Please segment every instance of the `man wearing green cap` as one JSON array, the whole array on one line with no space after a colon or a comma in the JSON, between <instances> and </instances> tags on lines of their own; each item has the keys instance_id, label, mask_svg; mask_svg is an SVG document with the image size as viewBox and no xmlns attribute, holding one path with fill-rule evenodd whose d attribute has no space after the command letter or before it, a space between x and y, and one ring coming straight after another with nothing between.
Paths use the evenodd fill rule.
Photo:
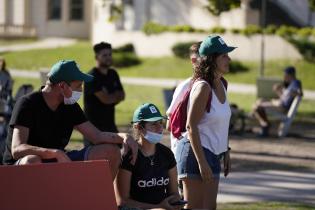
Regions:
<instances>
[{"instance_id":1,"label":"man wearing green cap","mask_svg":"<svg viewBox=\"0 0 315 210\"><path fill-rule=\"evenodd\" d=\"M135 159L137 154L137 144L129 135L122 133L117 133L101 132L87 120L82 110L77 102L82 94L82 83L91 81L94 77L81 72L75 61L69 60L63 60L56 63L51 69L48 75L48 80L45 85L41 90L22 97L15 105L10 123L9 132L6 142L6 148L3 163L19 165L47 162L63 162L102 159L110 159L112 173L114 178L120 162L120 153L117 144L122 144L126 152L130 148ZM86 147L78 151L65 151L74 127L77 130L93 142L94 146Z\"/></svg>"}]
</instances>

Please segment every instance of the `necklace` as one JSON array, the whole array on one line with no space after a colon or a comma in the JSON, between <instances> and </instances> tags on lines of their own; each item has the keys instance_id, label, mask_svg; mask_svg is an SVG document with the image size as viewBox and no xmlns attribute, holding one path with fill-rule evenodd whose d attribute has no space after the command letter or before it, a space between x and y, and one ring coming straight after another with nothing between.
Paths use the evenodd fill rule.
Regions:
<instances>
[{"instance_id":1,"label":"necklace","mask_svg":"<svg viewBox=\"0 0 315 210\"><path fill-rule=\"evenodd\" d=\"M150 156L146 154L143 150L141 150L144 156L150 160L150 165L153 166L154 166L154 164L155 154L154 154Z\"/></svg>"},{"instance_id":2,"label":"necklace","mask_svg":"<svg viewBox=\"0 0 315 210\"><path fill-rule=\"evenodd\" d=\"M150 157L151 156L148 156L146 157L150 159L150 165L153 166L154 166L154 160L155 156L154 155Z\"/></svg>"}]
</instances>

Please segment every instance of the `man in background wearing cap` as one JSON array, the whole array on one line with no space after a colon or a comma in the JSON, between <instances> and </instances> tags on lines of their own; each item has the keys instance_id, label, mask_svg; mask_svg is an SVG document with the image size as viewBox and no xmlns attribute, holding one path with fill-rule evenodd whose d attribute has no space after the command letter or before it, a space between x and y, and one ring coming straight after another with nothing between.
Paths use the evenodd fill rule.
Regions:
<instances>
[{"instance_id":1,"label":"man in background wearing cap","mask_svg":"<svg viewBox=\"0 0 315 210\"><path fill-rule=\"evenodd\" d=\"M273 89L279 98L280 99L275 99L270 101L266 101L258 100L254 108L254 117L258 120L261 127L261 132L259 136L263 137L267 137L269 135L269 131L270 123L267 117L266 111L269 112L277 112L286 113L289 109L293 100L296 95L303 95L301 81L296 78L296 71L294 67L290 66L284 69L284 80L282 84L278 84L274 85Z\"/></svg>"},{"instance_id":2,"label":"man in background wearing cap","mask_svg":"<svg viewBox=\"0 0 315 210\"><path fill-rule=\"evenodd\" d=\"M3 163L11 165L13 164L18 165L31 164L45 162L63 162L102 159L107 159L110 161L112 174L114 178L120 163L120 152L117 145L122 144L126 152L129 147L133 152L133 157L136 158L137 152L137 143L129 135L122 133L117 133L101 132L87 120L82 110L77 102L82 94L82 83L91 81L93 76L82 73L79 69L75 61L66 61L62 60L54 65L48 75L48 80L45 86L40 90L22 97L17 102L14 108L10 123L9 133L6 143L6 148ZM72 134L73 127L94 143L95 146L86 147L78 151L71 151L67 152L65 149Z\"/></svg>"},{"instance_id":3,"label":"man in background wearing cap","mask_svg":"<svg viewBox=\"0 0 315 210\"><path fill-rule=\"evenodd\" d=\"M118 131L115 122L115 106L125 99L125 95L119 76L115 70L111 68L112 62L112 48L110 44L102 42L97 44L93 48L95 53L96 65L89 73L89 74L94 76L94 80L90 83L86 83L84 89L84 110L87 117L90 122L102 131L113 132L117 133ZM87 145L89 141L85 140L85 144Z\"/></svg>"}]
</instances>

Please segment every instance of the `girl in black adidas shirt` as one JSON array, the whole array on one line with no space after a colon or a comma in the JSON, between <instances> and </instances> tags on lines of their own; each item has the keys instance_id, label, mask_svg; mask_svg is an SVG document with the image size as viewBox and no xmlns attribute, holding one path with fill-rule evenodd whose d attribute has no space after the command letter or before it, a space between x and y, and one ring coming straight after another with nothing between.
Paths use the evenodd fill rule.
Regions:
<instances>
[{"instance_id":1,"label":"girl in black adidas shirt","mask_svg":"<svg viewBox=\"0 0 315 210\"><path fill-rule=\"evenodd\" d=\"M152 104L146 103L137 108L133 117L133 130L138 140L139 148L136 161L133 163L128 153L124 158L115 183L115 190L117 202L119 206L125 206L146 209L179 209L183 206L170 205L180 199L177 186L177 177L176 162L173 154L169 148L159 143L162 139L163 133L163 117L156 106Z\"/></svg>"}]
</instances>

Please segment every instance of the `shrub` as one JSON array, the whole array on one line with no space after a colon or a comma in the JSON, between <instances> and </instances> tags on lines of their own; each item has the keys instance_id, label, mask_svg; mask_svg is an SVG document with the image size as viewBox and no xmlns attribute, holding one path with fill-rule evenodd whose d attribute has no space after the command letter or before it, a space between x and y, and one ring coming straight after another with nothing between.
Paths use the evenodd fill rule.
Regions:
<instances>
[{"instance_id":1,"label":"shrub","mask_svg":"<svg viewBox=\"0 0 315 210\"><path fill-rule=\"evenodd\" d=\"M127 43L129 44L126 44L117 48L113 49L113 52L120 52L125 53L129 52L131 53L135 53L135 49L132 43Z\"/></svg>"},{"instance_id":2,"label":"shrub","mask_svg":"<svg viewBox=\"0 0 315 210\"><path fill-rule=\"evenodd\" d=\"M242 34L248 36L255 34L258 34L262 32L262 30L259 26L253 25L248 25L246 28L241 31Z\"/></svg>"},{"instance_id":3,"label":"shrub","mask_svg":"<svg viewBox=\"0 0 315 210\"><path fill-rule=\"evenodd\" d=\"M133 53L113 53L113 65L116 67L129 67L135 65L137 65L141 63L141 60Z\"/></svg>"},{"instance_id":4,"label":"shrub","mask_svg":"<svg viewBox=\"0 0 315 210\"><path fill-rule=\"evenodd\" d=\"M241 63L240 61L231 61L230 66L229 73L234 73L232 74L240 72L245 72L249 70L249 68Z\"/></svg>"},{"instance_id":5,"label":"shrub","mask_svg":"<svg viewBox=\"0 0 315 210\"><path fill-rule=\"evenodd\" d=\"M290 39L286 39L292 44L293 44L296 49L303 55L304 59L310 62L314 63L315 61L315 42L312 42L306 39L300 39L288 38Z\"/></svg>"},{"instance_id":6,"label":"shrub","mask_svg":"<svg viewBox=\"0 0 315 210\"><path fill-rule=\"evenodd\" d=\"M284 37L290 37L296 34L298 30L296 27L288 26L282 25L284 26L280 26L280 27L276 32L277 35Z\"/></svg>"},{"instance_id":7,"label":"shrub","mask_svg":"<svg viewBox=\"0 0 315 210\"><path fill-rule=\"evenodd\" d=\"M169 28L168 27L157 23L152 22L148 22L142 27L142 31L146 34L148 35L155 34L159 34L169 30Z\"/></svg>"},{"instance_id":8,"label":"shrub","mask_svg":"<svg viewBox=\"0 0 315 210\"><path fill-rule=\"evenodd\" d=\"M214 27L211 29L210 30L211 33L215 33L222 34L226 32L226 29L222 27Z\"/></svg>"},{"instance_id":9,"label":"shrub","mask_svg":"<svg viewBox=\"0 0 315 210\"><path fill-rule=\"evenodd\" d=\"M241 30L242 29L236 28L234 28L230 30L232 32L230 33L236 34L240 34Z\"/></svg>"},{"instance_id":10,"label":"shrub","mask_svg":"<svg viewBox=\"0 0 315 210\"><path fill-rule=\"evenodd\" d=\"M172 26L170 27L170 31L179 32L195 32L195 29L192 27L188 25L175 25L177 26Z\"/></svg>"},{"instance_id":11,"label":"shrub","mask_svg":"<svg viewBox=\"0 0 315 210\"><path fill-rule=\"evenodd\" d=\"M182 58L188 58L189 56L189 49L192 44L197 43L195 42L186 42L184 43L179 43L175 44L172 48L172 50L175 56Z\"/></svg>"},{"instance_id":12,"label":"shrub","mask_svg":"<svg viewBox=\"0 0 315 210\"><path fill-rule=\"evenodd\" d=\"M313 33L313 28L309 27L306 27L299 29L297 32L298 35L303 38L306 38L312 35Z\"/></svg>"},{"instance_id":13,"label":"shrub","mask_svg":"<svg viewBox=\"0 0 315 210\"><path fill-rule=\"evenodd\" d=\"M278 28L276 27L278 26L272 25L268 25L264 30L265 33L268 34L275 34Z\"/></svg>"}]
</instances>

